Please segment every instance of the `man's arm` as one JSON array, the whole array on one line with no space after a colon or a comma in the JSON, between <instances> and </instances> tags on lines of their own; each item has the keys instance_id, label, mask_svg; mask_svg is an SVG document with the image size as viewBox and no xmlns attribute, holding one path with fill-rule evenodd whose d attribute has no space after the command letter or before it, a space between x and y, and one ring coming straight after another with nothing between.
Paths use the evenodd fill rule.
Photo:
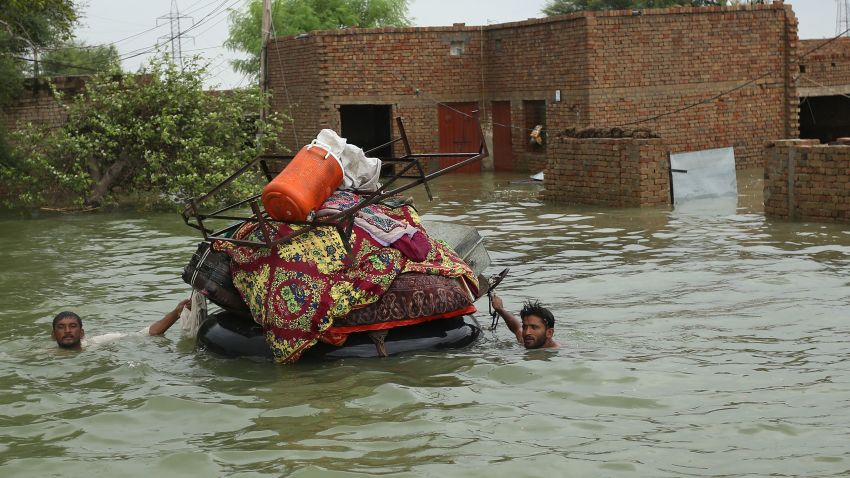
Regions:
<instances>
[{"instance_id":1,"label":"man's arm","mask_svg":"<svg viewBox=\"0 0 850 478\"><path fill-rule=\"evenodd\" d=\"M178 320L183 309L185 307L190 303L189 299L184 299L178 303L174 310L168 313L161 319L150 326L148 331L149 335L162 335Z\"/></svg>"},{"instance_id":2,"label":"man's arm","mask_svg":"<svg viewBox=\"0 0 850 478\"><path fill-rule=\"evenodd\" d=\"M522 326L520 320L504 308L502 299L494 293L492 295L492 302L494 310L502 317L511 332L513 332L519 342L523 342L522 333Z\"/></svg>"}]
</instances>

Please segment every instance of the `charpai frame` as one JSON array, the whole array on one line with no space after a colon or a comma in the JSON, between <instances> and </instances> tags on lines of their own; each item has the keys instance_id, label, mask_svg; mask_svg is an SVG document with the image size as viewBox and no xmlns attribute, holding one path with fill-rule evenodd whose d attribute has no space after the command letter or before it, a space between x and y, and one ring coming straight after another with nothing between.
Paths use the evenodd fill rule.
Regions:
<instances>
[{"instance_id":1,"label":"charpai frame","mask_svg":"<svg viewBox=\"0 0 850 478\"><path fill-rule=\"evenodd\" d=\"M347 252L351 251L350 241L356 213L365 207L379 202L417 186L424 184L429 200L434 200L428 182L436 178L487 157L489 154L476 111L474 116L481 141L477 152L435 153L413 153L401 117L395 117L399 136L386 143L366 151L366 155L397 143L402 143L404 155L400 157L382 158L382 163L396 165L392 176L375 192L359 192L361 199L356 205L343 211L320 219L312 217L305 221L281 221L271 218L263 208L260 193L210 212L205 212L204 205L214 199L225 187L244 174L258 168L269 182L277 173L269 164L275 162L283 163L281 170L293 156L270 155L256 157L206 193L191 200L181 214L185 224L201 232L205 241L225 241L241 246L270 248L290 241L303 234L322 228L333 228L344 243ZM230 237L232 233L246 222L259 224L262 241L249 240ZM421 160L457 157L457 162L429 174L425 173ZM302 226L290 233L279 237L274 237L276 229L272 226L279 223ZM234 221L231 225L217 230L206 226L210 220ZM398 180L411 180L405 184L392 187ZM246 206L250 208L251 214L240 213Z\"/></svg>"}]
</instances>

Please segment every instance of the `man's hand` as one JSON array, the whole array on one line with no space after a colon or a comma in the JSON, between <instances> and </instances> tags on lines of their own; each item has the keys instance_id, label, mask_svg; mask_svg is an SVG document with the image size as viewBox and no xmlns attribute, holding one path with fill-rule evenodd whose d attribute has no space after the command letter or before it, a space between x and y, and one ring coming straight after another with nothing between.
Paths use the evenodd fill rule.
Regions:
<instances>
[{"instance_id":1,"label":"man's hand","mask_svg":"<svg viewBox=\"0 0 850 478\"><path fill-rule=\"evenodd\" d=\"M522 336L521 332L522 326L520 320L516 318L513 314L504 309L503 300L494 293L492 295L492 301L493 309L502 317L510 331L514 333L518 341L522 342Z\"/></svg>"},{"instance_id":2,"label":"man's hand","mask_svg":"<svg viewBox=\"0 0 850 478\"><path fill-rule=\"evenodd\" d=\"M184 308L191 310L191 308L190 299L184 299L180 301L172 312L172 313L177 315L179 318L179 316L182 312Z\"/></svg>"},{"instance_id":3,"label":"man's hand","mask_svg":"<svg viewBox=\"0 0 850 478\"><path fill-rule=\"evenodd\" d=\"M153 324L149 328L149 335L163 335L179 318L181 313L184 308L190 308L190 299L184 299L179 302L175 308L175 309L168 313L161 319Z\"/></svg>"},{"instance_id":4,"label":"man's hand","mask_svg":"<svg viewBox=\"0 0 850 478\"><path fill-rule=\"evenodd\" d=\"M494 310L498 312L502 313L504 309L503 301L502 300L499 296L494 293L492 295L492 305Z\"/></svg>"}]
</instances>

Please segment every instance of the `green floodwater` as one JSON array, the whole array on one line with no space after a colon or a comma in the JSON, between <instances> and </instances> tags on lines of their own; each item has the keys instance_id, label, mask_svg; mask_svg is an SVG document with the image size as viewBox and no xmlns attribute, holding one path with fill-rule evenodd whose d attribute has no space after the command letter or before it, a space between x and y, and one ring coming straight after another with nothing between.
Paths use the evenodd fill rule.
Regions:
<instances>
[{"instance_id":1,"label":"green floodwater","mask_svg":"<svg viewBox=\"0 0 850 478\"><path fill-rule=\"evenodd\" d=\"M125 213L0 219L0 474L4 477L184 476L407 477L627 476L654 477L709 476L829 476L850 474L850 367L848 306L849 302L850 226L766 220L762 213L759 171L739 177L739 202L686 208L610 209L543 204L535 199L539 187L516 176L495 175L443 177L433 184L440 201L428 204L419 191L416 200L425 218L477 225L494 259L490 274L510 265L512 272L501 289L507 305L516 311L525 297L538 297L554 309L562 350L525 352L503 325L467 350L289 366L219 358L196 350L175 326L165 337L132 336L79 353L60 351L48 337L51 317L66 308L82 314L88 335L136 331L166 313L188 290L178 277L200 238L174 214Z\"/></svg>"}]
</instances>

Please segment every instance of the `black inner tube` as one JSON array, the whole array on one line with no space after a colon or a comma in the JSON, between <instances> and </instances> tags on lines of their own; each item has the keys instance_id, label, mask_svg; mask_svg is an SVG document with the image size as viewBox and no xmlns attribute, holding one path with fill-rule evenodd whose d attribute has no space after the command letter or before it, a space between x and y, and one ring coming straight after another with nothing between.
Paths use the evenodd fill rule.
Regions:
<instances>
[{"instance_id":1,"label":"black inner tube","mask_svg":"<svg viewBox=\"0 0 850 478\"><path fill-rule=\"evenodd\" d=\"M460 316L452 318L434 320L414 325L398 327L388 330L384 341L386 354L391 356L407 352L462 348L471 344L480 336L481 328L473 316ZM216 354L229 357L273 358L273 354L267 343L261 326L235 314L223 310L210 315L200 328L197 337L199 346ZM345 358L360 358L381 357L380 353L375 343L367 332L350 333L344 345L339 347L320 342L305 351L301 360L331 360Z\"/></svg>"}]
</instances>

